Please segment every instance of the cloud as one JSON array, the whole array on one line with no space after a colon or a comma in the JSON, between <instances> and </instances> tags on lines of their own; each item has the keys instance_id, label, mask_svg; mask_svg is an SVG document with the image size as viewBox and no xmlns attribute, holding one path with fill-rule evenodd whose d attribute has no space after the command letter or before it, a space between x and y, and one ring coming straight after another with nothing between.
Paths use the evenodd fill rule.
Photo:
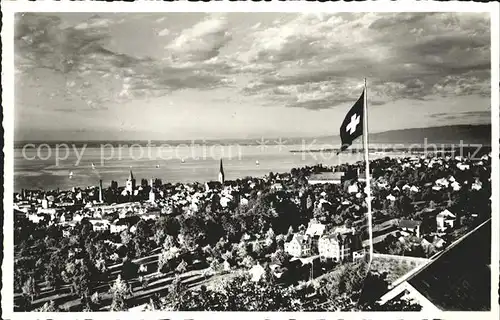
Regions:
<instances>
[{"instance_id":1,"label":"cloud","mask_svg":"<svg viewBox=\"0 0 500 320\"><path fill-rule=\"evenodd\" d=\"M105 19L95 16L74 26L63 26L59 18L48 15L25 13L16 16L15 49L15 58L16 68L22 77L30 77L34 69L43 69L64 75L65 79L62 84L65 89L63 94L69 102L75 99L83 101L89 105L96 105L105 102L121 102L132 99L162 96L176 90L192 88L201 90L230 85L230 77L224 76L224 70L231 69L227 63L217 59L216 55L226 36L223 31L226 26L223 19L210 19L194 26L174 41L178 46L185 40L186 47L182 49L189 53L191 49L193 53L188 56L194 60L181 63L171 57L163 60L156 60L149 58L139 58L111 50L108 46L110 37L109 30L115 22L111 19ZM168 30L164 29L159 33L166 34ZM208 58L201 61L197 61L202 57ZM196 41L198 36L201 42Z\"/></svg>"},{"instance_id":2,"label":"cloud","mask_svg":"<svg viewBox=\"0 0 500 320\"><path fill-rule=\"evenodd\" d=\"M228 31L228 23L226 18L222 16L213 15L185 30L169 44L165 48L169 50L175 60L184 61L204 61L216 57L219 53L221 48L225 46L231 39L231 35Z\"/></svg>"},{"instance_id":3,"label":"cloud","mask_svg":"<svg viewBox=\"0 0 500 320\"><path fill-rule=\"evenodd\" d=\"M40 15L33 13L23 13L17 18L15 35L16 65L19 69L29 69L34 67L51 69L58 72L68 73L76 69L85 69L87 65L99 68L99 60L111 68L121 66L135 62L137 59L105 49L103 45L108 37L106 30L109 26L109 20L93 17L86 22L81 23L74 27L62 28L58 17Z\"/></svg>"},{"instance_id":4,"label":"cloud","mask_svg":"<svg viewBox=\"0 0 500 320\"><path fill-rule=\"evenodd\" d=\"M86 21L79 24L74 27L74 29L79 30L83 30L91 28L107 28L114 23L113 20L109 19L102 18L98 15L94 15Z\"/></svg>"},{"instance_id":5,"label":"cloud","mask_svg":"<svg viewBox=\"0 0 500 320\"><path fill-rule=\"evenodd\" d=\"M170 30L167 28L161 30L156 34L161 37L166 36L170 34Z\"/></svg>"},{"instance_id":6,"label":"cloud","mask_svg":"<svg viewBox=\"0 0 500 320\"><path fill-rule=\"evenodd\" d=\"M103 104L109 101L121 102L132 99L162 96L176 90L189 89L206 90L219 87L231 87L260 104L317 110L336 107L354 102L362 90L363 78L367 78L371 105L378 105L402 99L427 100L442 97L475 95L490 96L490 40L488 15L479 13L386 13L286 14L272 21L262 20L241 28L226 15L208 15L200 21L182 30L171 39L173 29L156 24L159 36L167 40L163 59L141 58L115 51L110 45L110 30L125 19L104 18L97 15L74 25L62 24L59 18L44 14L26 13L16 15L15 47L16 69L17 75L28 76L32 70L41 68L64 75L64 94L68 99L95 100L95 104ZM135 15L125 17L139 23L149 16ZM166 21L165 16L152 21L159 24Z\"/></svg>"},{"instance_id":7,"label":"cloud","mask_svg":"<svg viewBox=\"0 0 500 320\"><path fill-rule=\"evenodd\" d=\"M429 115L428 117L433 119L437 119L440 121L446 121L465 120L471 123L475 123L480 122L489 123L491 120L491 111L464 111L466 112L452 113L437 113Z\"/></svg>"},{"instance_id":8,"label":"cloud","mask_svg":"<svg viewBox=\"0 0 500 320\"><path fill-rule=\"evenodd\" d=\"M254 70L267 68L267 76L250 81L241 91L245 94L269 98L284 105L314 109L331 108L355 99L363 78L367 78L371 96L378 104L401 99L424 100L453 95L489 95L490 46L489 23L487 14L437 13L367 13L369 14L298 15L282 23L261 27L246 38L250 45L239 52L242 65L251 65ZM320 84L330 91L319 92L316 86L311 86L310 99L305 99L300 90L308 84ZM286 86L287 94L276 94L275 86Z\"/></svg>"}]
</instances>

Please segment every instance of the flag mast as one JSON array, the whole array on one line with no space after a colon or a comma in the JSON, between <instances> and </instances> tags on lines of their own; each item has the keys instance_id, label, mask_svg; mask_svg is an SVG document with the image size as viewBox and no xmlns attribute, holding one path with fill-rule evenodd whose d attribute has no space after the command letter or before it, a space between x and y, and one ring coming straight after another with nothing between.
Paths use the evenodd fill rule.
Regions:
<instances>
[{"instance_id":1,"label":"flag mast","mask_svg":"<svg viewBox=\"0 0 500 320\"><path fill-rule=\"evenodd\" d=\"M372 227L372 219L371 196L370 175L369 156L368 133L368 126L367 103L367 92L366 77L364 80L364 92L363 115L363 134L364 156L365 163L366 185L366 190L367 216L368 222L369 244L369 264L371 264L373 256L373 250Z\"/></svg>"}]
</instances>

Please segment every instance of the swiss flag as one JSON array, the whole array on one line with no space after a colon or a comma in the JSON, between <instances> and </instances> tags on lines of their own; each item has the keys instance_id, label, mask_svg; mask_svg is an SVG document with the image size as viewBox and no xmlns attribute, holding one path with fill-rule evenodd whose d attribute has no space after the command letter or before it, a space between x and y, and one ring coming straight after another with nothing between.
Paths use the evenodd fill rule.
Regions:
<instances>
[{"instance_id":1,"label":"swiss flag","mask_svg":"<svg viewBox=\"0 0 500 320\"><path fill-rule=\"evenodd\" d=\"M364 90L360 97L354 105L349 111L346 116L340 128L340 134L342 145L339 153L351 146L354 140L363 134L363 117L364 95L365 93Z\"/></svg>"}]
</instances>

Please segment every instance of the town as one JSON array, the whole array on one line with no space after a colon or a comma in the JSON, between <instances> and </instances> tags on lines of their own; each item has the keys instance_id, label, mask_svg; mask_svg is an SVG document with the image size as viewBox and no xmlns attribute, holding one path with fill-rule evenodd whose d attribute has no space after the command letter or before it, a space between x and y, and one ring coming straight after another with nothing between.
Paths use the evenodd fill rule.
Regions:
<instances>
[{"instance_id":1,"label":"town","mask_svg":"<svg viewBox=\"0 0 500 320\"><path fill-rule=\"evenodd\" d=\"M319 310L389 310L398 298L381 298L417 269L424 267L491 219L491 154L484 152L475 159L450 155L442 156L425 154L372 160L370 166L372 201L374 258L368 275L365 259L369 238L366 216L364 163L340 165L334 168L318 165L293 169L288 173L270 173L262 178L251 177L226 181L222 159L218 172L214 167L214 180L204 183L166 183L153 177L143 178L139 184L131 169L122 187L116 180L105 188L101 179L96 186L63 191L22 190L14 195L15 287L15 307L17 311L148 310L255 310L278 311ZM422 310L423 303L408 302L405 306L398 305L395 310ZM362 281L370 283L369 290L362 290ZM254 293L256 287L261 287L262 295Z\"/></svg>"}]
</instances>

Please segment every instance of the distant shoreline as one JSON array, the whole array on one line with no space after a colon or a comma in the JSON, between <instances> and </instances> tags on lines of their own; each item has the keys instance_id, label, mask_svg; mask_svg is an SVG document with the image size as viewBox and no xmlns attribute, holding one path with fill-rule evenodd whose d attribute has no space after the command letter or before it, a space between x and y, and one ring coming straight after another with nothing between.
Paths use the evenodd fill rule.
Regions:
<instances>
[{"instance_id":1,"label":"distant shoreline","mask_svg":"<svg viewBox=\"0 0 500 320\"><path fill-rule=\"evenodd\" d=\"M263 133L262 136L234 138L215 138L215 137L183 139L112 139L102 140L101 138L84 140L80 139L70 139L66 140L56 139L41 140L37 138L33 139L27 139L18 135L14 135L22 139L14 139L14 148L21 148L27 144L45 144L51 146L64 143L80 147L97 147L107 144L115 147L121 144L146 146L148 142L159 146L163 144L173 146L186 145L190 146L194 144L225 146L235 145L246 146L277 145L294 145L306 143L340 145L340 137L336 135L314 135L294 136L294 132L279 136L272 133ZM479 143L487 146L491 146L491 123L482 124L460 124L456 125L400 129L370 133L370 144L398 144L409 145L426 141L439 145L443 144L448 145L457 144L463 141L469 144L474 143ZM410 142L400 142L405 140Z\"/></svg>"},{"instance_id":2,"label":"distant shoreline","mask_svg":"<svg viewBox=\"0 0 500 320\"><path fill-rule=\"evenodd\" d=\"M370 153L376 152L385 153L405 153L409 154L416 153L436 153L452 153L460 150L459 146L451 148L449 146L443 145L443 147L435 149L431 147L425 148L411 148L411 151L405 150L403 148L384 148L383 150L375 148L369 148ZM315 149L293 150L288 151L291 153L320 153L325 152L330 153L337 152L341 149L335 148L326 148L324 149ZM491 151L491 145L474 146L470 146L464 145L463 151L473 153L480 149L480 153L489 152ZM357 149L349 149L343 152L349 154L349 153L354 154L360 153L365 151L362 149ZM407 146L410 147L411 145Z\"/></svg>"},{"instance_id":3,"label":"distant shoreline","mask_svg":"<svg viewBox=\"0 0 500 320\"><path fill-rule=\"evenodd\" d=\"M279 145L284 146L292 146L313 144L315 138L305 139L298 141L284 141L280 144L272 140L266 140L267 143L259 143L259 141L246 141L242 140L226 141L228 140L220 141L209 140L177 141L128 141L30 141L14 142L14 150L22 150L25 146L30 145L37 147L42 145L54 148L61 145L73 146L77 148L87 147L88 148L114 147L148 147L148 142L150 147L160 147L164 146L179 147L199 147L210 146L233 147L236 145L244 147L249 146L259 147L264 146L270 147ZM401 151L401 148L406 148L417 145L421 146L426 144L420 143L383 142L375 143L375 142L370 145L378 145L384 147L384 151ZM452 147L455 148L461 145L457 143L428 142L428 146L436 145L439 149ZM326 148L323 149L287 150L292 153L303 152L315 152L338 151L338 148ZM491 144L477 144L483 147L491 149ZM464 142L464 147L470 145L472 149L476 144ZM380 151L380 148L372 147L369 151ZM395 144L399 148L385 148L385 146L394 146ZM327 144L318 140L317 145L324 145ZM334 142L327 145L340 145L340 143ZM412 148L412 150L419 150L419 148ZM355 144L352 148L357 148Z\"/></svg>"}]
</instances>

